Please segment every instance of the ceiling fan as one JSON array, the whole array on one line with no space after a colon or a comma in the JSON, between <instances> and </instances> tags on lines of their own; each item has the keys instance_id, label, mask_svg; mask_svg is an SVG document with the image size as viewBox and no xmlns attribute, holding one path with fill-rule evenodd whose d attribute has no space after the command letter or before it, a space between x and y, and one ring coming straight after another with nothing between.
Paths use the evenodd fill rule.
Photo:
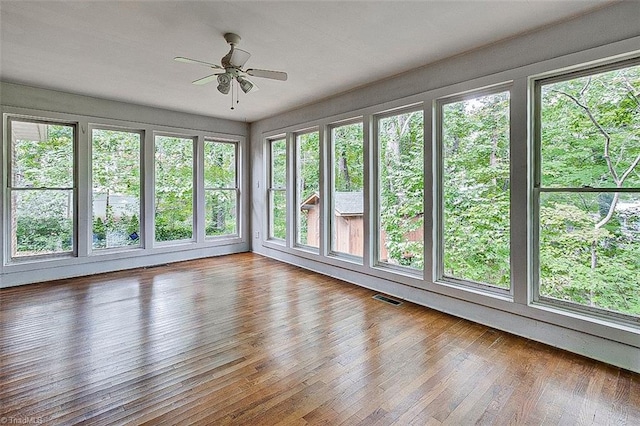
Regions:
<instances>
[{"instance_id":1,"label":"ceiling fan","mask_svg":"<svg viewBox=\"0 0 640 426\"><path fill-rule=\"evenodd\" d=\"M287 73L284 72L251 68L245 70L243 67L251 56L249 52L236 48L241 39L237 34L227 32L224 36L225 40L231 47L230 51L221 59L221 65L214 64L184 57L174 57L175 61L186 63L200 64L221 71L199 79L192 82L192 84L201 85L217 80L218 84L217 88L220 93L228 94L235 79L243 93L249 93L253 88L257 90L257 86L245 76L265 78L283 81L287 81Z\"/></svg>"}]
</instances>

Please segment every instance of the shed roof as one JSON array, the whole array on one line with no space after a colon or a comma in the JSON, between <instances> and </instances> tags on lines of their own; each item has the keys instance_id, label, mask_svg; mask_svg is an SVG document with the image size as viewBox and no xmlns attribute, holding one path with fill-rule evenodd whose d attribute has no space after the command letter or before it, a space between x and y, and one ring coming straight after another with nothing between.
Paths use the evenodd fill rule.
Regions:
<instances>
[{"instance_id":1,"label":"shed roof","mask_svg":"<svg viewBox=\"0 0 640 426\"><path fill-rule=\"evenodd\" d=\"M359 216L363 215L363 194L362 190L357 192L336 192L335 195L334 205L336 213L341 216ZM309 208L313 205L317 204L319 200L319 196L316 192L302 202L301 208Z\"/></svg>"},{"instance_id":2,"label":"shed roof","mask_svg":"<svg viewBox=\"0 0 640 426\"><path fill-rule=\"evenodd\" d=\"M334 204L335 208L337 214L343 216L356 216L363 215L363 206L364 202L363 197L363 192L336 192Z\"/></svg>"}]
</instances>

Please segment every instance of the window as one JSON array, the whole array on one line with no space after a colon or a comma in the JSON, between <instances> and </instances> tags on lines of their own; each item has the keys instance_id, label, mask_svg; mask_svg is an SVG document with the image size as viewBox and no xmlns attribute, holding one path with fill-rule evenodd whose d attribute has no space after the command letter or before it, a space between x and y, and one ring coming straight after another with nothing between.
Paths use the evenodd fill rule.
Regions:
<instances>
[{"instance_id":1,"label":"window","mask_svg":"<svg viewBox=\"0 0 640 426\"><path fill-rule=\"evenodd\" d=\"M640 65L635 61L539 80L536 84L536 135L538 147L534 193L537 209L537 299L585 311L606 312L640 318L640 101Z\"/></svg>"},{"instance_id":2,"label":"window","mask_svg":"<svg viewBox=\"0 0 640 426\"><path fill-rule=\"evenodd\" d=\"M423 225L424 207L423 203L424 169L424 140L423 111L419 110L398 114L377 119L378 167L378 247L377 251L378 261L383 264L404 266L422 271L424 263L424 230Z\"/></svg>"},{"instance_id":3,"label":"window","mask_svg":"<svg viewBox=\"0 0 640 426\"><path fill-rule=\"evenodd\" d=\"M76 233L75 218L76 205L74 161L75 125L32 120L9 119L10 142L8 191L9 195L10 239L9 243L11 258L22 258L39 255L70 254L75 252Z\"/></svg>"},{"instance_id":4,"label":"window","mask_svg":"<svg viewBox=\"0 0 640 426\"><path fill-rule=\"evenodd\" d=\"M94 128L92 132L92 212L92 226L93 232L92 245L93 249L112 248L132 246L140 246L141 236L140 228L141 206L141 133L135 132Z\"/></svg>"},{"instance_id":5,"label":"window","mask_svg":"<svg viewBox=\"0 0 640 426\"><path fill-rule=\"evenodd\" d=\"M269 192L269 226L268 233L270 239L286 240L286 174L287 168L286 139L282 139L272 140L268 141L270 165L269 172L270 172L268 194Z\"/></svg>"},{"instance_id":6,"label":"window","mask_svg":"<svg viewBox=\"0 0 640 426\"><path fill-rule=\"evenodd\" d=\"M319 188L320 156L319 131L297 134L295 138L296 144L296 179L297 183L296 204L296 245L319 248L320 236L320 207L319 203L320 199Z\"/></svg>"},{"instance_id":7,"label":"window","mask_svg":"<svg viewBox=\"0 0 640 426\"><path fill-rule=\"evenodd\" d=\"M364 146L363 137L363 126L362 121L331 127L333 176L332 183L332 193L331 252L363 257L363 225L364 204L363 193L363 164L364 160L363 151Z\"/></svg>"},{"instance_id":8,"label":"window","mask_svg":"<svg viewBox=\"0 0 640 426\"><path fill-rule=\"evenodd\" d=\"M510 91L502 91L498 93L480 93L439 101L439 147L441 158L440 174L441 192L439 197L440 227L439 276L442 280L463 284L479 284L495 288L510 289L510 187L509 176L510 168L509 155L510 133Z\"/></svg>"},{"instance_id":9,"label":"window","mask_svg":"<svg viewBox=\"0 0 640 426\"><path fill-rule=\"evenodd\" d=\"M205 140L204 149L205 230L206 237L238 235L238 219L237 214L239 195L237 172L237 162L238 144L234 142L229 142L210 140Z\"/></svg>"},{"instance_id":10,"label":"window","mask_svg":"<svg viewBox=\"0 0 640 426\"><path fill-rule=\"evenodd\" d=\"M194 158L193 153L194 143L193 139L168 136L155 136L155 242L161 242L183 240L191 240L193 236L193 209Z\"/></svg>"}]
</instances>

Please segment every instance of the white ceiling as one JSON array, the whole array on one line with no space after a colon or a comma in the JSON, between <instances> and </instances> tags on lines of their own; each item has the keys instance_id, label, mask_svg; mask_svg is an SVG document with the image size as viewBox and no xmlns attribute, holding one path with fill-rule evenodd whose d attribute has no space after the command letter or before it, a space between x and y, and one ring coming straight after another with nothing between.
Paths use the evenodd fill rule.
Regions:
<instances>
[{"instance_id":1,"label":"white ceiling","mask_svg":"<svg viewBox=\"0 0 640 426\"><path fill-rule=\"evenodd\" d=\"M0 5L0 79L4 81L187 112L251 122L303 105L481 46L584 13L612 1L608 0L488 1L103 1L2 1ZM218 93L215 83L196 87L189 82L212 73L207 67L174 62L173 57L181 55L218 64L229 48L221 35L233 31L243 37L239 47L253 54L246 67L288 71L289 80L284 82L253 78L261 90L240 96L240 102L232 112L230 96Z\"/></svg>"}]
</instances>

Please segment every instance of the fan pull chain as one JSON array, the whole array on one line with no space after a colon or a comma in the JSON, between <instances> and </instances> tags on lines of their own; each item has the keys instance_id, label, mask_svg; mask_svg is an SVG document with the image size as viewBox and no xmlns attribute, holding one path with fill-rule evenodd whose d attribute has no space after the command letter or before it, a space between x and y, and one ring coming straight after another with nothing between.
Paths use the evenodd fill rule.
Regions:
<instances>
[{"instance_id":1,"label":"fan pull chain","mask_svg":"<svg viewBox=\"0 0 640 426\"><path fill-rule=\"evenodd\" d=\"M232 93L231 100L231 110L234 110L234 91L234 80L232 80L231 85L231 95Z\"/></svg>"}]
</instances>

